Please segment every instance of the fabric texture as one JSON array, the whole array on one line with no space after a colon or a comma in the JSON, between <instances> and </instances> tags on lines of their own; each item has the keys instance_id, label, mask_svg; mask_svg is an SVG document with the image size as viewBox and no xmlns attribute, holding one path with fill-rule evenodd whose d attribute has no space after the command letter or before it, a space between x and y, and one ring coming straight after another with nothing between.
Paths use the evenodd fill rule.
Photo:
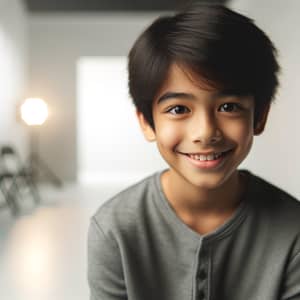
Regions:
<instances>
[{"instance_id":1,"label":"fabric texture","mask_svg":"<svg viewBox=\"0 0 300 300\"><path fill-rule=\"evenodd\" d=\"M160 177L163 171L159 171L118 194L103 204L91 218L88 237L88 278L91 300L222 300L300 300L300 202L285 192L246 170L241 170L248 178L247 190L242 201L232 217L224 224L209 234L201 235L194 231L181 221L166 199L161 186Z\"/></svg>"}]
</instances>

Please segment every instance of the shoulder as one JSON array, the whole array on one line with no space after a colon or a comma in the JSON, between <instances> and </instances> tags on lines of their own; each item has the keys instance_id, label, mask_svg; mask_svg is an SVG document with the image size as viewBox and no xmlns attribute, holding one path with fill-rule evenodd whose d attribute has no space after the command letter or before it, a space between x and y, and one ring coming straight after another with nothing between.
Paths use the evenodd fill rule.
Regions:
<instances>
[{"instance_id":1,"label":"shoulder","mask_svg":"<svg viewBox=\"0 0 300 300\"><path fill-rule=\"evenodd\" d=\"M137 225L149 212L148 208L151 204L153 197L157 192L156 181L160 172L157 172L149 176L123 190L106 201L95 213L92 217L92 221L96 223L101 229L105 235L116 234L123 232L130 231L132 227Z\"/></svg>"},{"instance_id":2,"label":"shoulder","mask_svg":"<svg viewBox=\"0 0 300 300\"><path fill-rule=\"evenodd\" d=\"M251 195L251 201L255 202L255 207L259 209L262 213L271 218L274 222L283 226L287 229L296 230L300 235L300 201L281 188L272 183L267 180L260 177L249 172L250 176L250 188L249 192Z\"/></svg>"},{"instance_id":3,"label":"shoulder","mask_svg":"<svg viewBox=\"0 0 300 300\"><path fill-rule=\"evenodd\" d=\"M287 209L295 209L299 214L300 210L300 201L286 191L267 180L254 174L249 172L249 173L251 177L252 185L252 189L254 189L256 196L263 197L266 204L270 202L274 205L281 205Z\"/></svg>"},{"instance_id":4,"label":"shoulder","mask_svg":"<svg viewBox=\"0 0 300 300\"><path fill-rule=\"evenodd\" d=\"M248 187L248 200L250 201L251 211L248 216L249 220L252 220L252 225L256 235L260 232L263 236L264 240L268 237L269 240L273 240L276 244L278 249L288 249L287 251L293 256L297 255L300 251L300 203L296 198L285 191L281 188L272 183L267 180L260 177L249 172L250 180Z\"/></svg>"}]
</instances>

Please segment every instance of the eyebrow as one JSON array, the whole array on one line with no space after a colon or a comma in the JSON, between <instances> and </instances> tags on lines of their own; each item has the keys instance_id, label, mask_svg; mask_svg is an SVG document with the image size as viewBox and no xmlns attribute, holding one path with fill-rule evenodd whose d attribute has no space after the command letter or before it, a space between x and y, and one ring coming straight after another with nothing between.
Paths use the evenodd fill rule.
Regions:
<instances>
[{"instance_id":1,"label":"eyebrow","mask_svg":"<svg viewBox=\"0 0 300 300\"><path fill-rule=\"evenodd\" d=\"M192 94L181 92L167 92L160 97L159 98L157 104L159 104L170 99L177 99L190 100L194 100L197 98ZM222 91L218 91L220 92L216 92L213 96L214 99L219 98L236 97L240 96L236 94L237 93Z\"/></svg>"},{"instance_id":2,"label":"eyebrow","mask_svg":"<svg viewBox=\"0 0 300 300\"><path fill-rule=\"evenodd\" d=\"M181 99L195 99L195 96L191 94L180 92L167 92L160 97L159 98L157 103L159 104L160 103L172 98L173 100L174 98Z\"/></svg>"}]
</instances>

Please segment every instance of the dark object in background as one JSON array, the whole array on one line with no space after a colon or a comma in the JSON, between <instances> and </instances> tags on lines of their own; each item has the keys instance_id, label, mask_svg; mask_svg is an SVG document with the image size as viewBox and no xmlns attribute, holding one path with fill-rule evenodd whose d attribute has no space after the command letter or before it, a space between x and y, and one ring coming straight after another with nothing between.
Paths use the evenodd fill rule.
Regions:
<instances>
[{"instance_id":1,"label":"dark object in background","mask_svg":"<svg viewBox=\"0 0 300 300\"><path fill-rule=\"evenodd\" d=\"M213 0L207 1L199 0L195 1L179 0L107 0L25 0L26 6L30 12L62 12L60 11L69 12L141 12L168 11L173 11L185 6L190 2L208 2L212 3L225 4L229 2L228 0Z\"/></svg>"},{"instance_id":2,"label":"dark object in background","mask_svg":"<svg viewBox=\"0 0 300 300\"><path fill-rule=\"evenodd\" d=\"M13 215L17 215L20 210L18 202L23 200L24 196L24 189L27 189L30 193L33 199L36 204L40 202L40 196L34 181L29 167L23 164L19 155L13 147L9 145L5 145L0 148L0 189L5 199L7 204L10 208Z\"/></svg>"}]
</instances>

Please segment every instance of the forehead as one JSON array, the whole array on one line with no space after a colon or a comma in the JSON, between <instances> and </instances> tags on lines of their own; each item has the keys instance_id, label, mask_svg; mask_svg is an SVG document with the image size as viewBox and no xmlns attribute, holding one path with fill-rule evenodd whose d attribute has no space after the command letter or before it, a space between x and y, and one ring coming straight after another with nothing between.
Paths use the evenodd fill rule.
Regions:
<instances>
[{"instance_id":1,"label":"forehead","mask_svg":"<svg viewBox=\"0 0 300 300\"><path fill-rule=\"evenodd\" d=\"M189 69L174 63L170 67L168 71L167 76L161 87L155 97L153 103L153 108L157 106L161 106L163 103L167 103L171 99L182 99L199 100L207 102L211 102L211 101L235 99L237 101L242 101L246 104L250 106L254 106L254 99L253 95L247 94L243 94L236 92L232 90L226 90L219 88L214 87L212 82L210 85L207 80ZM216 86L219 84L214 84Z\"/></svg>"},{"instance_id":2,"label":"forehead","mask_svg":"<svg viewBox=\"0 0 300 300\"><path fill-rule=\"evenodd\" d=\"M208 84L207 80L197 74L197 75L187 68L185 68L175 63L173 63L170 67L168 71L167 76L156 96L154 101L156 104L160 102L164 94L169 93L182 93L191 94L196 96L199 94L203 95L208 94L212 95L215 94L219 94L220 91Z\"/></svg>"},{"instance_id":3,"label":"forehead","mask_svg":"<svg viewBox=\"0 0 300 300\"><path fill-rule=\"evenodd\" d=\"M217 90L211 85L209 85L207 80L203 77L200 76L202 75L197 74L190 69L176 63L174 63L170 65L167 75L166 79L161 87L164 88L171 86L174 86L191 85L195 87L196 88L200 88L204 90L207 90L212 91Z\"/></svg>"}]
</instances>

